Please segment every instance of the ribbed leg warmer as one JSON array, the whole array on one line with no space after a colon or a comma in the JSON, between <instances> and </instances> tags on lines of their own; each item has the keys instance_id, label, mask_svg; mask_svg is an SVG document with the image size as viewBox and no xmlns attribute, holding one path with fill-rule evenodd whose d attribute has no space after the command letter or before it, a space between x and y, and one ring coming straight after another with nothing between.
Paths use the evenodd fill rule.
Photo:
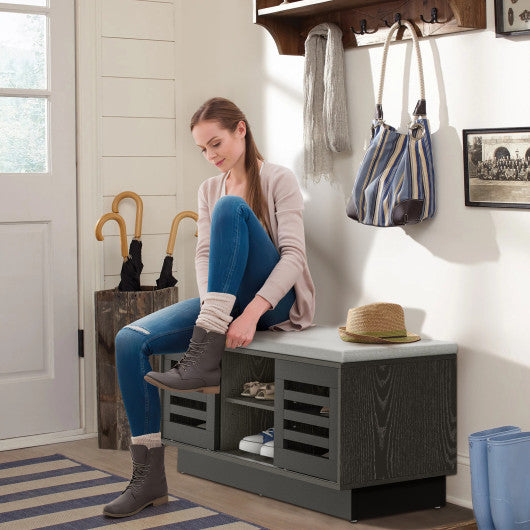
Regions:
<instances>
[{"instance_id":1,"label":"ribbed leg warmer","mask_svg":"<svg viewBox=\"0 0 530 530\"><path fill-rule=\"evenodd\" d=\"M209 331L214 331L219 333L226 334L229 324L234 319L230 315L235 302L236 297L230 293L209 292L205 295L202 307L196 322L196 325Z\"/></svg>"},{"instance_id":2,"label":"ribbed leg warmer","mask_svg":"<svg viewBox=\"0 0 530 530\"><path fill-rule=\"evenodd\" d=\"M162 445L161 440L161 433L160 432L156 433L151 433L134 437L131 437L131 444L145 445L148 449L156 447L160 447Z\"/></svg>"}]
</instances>

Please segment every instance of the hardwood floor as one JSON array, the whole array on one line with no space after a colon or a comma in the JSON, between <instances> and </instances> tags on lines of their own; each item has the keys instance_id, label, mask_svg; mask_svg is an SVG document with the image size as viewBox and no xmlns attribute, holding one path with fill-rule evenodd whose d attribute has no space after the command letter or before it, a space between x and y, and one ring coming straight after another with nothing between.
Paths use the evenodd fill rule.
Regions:
<instances>
[{"instance_id":1,"label":"hardwood floor","mask_svg":"<svg viewBox=\"0 0 530 530\"><path fill-rule=\"evenodd\" d=\"M166 460L166 472L170 493L211 508L274 530L308 529L395 530L476 530L472 510L449 504L438 510L427 510L394 516L365 520L354 525L350 522L243 491L180 473L176 471L178 452L178 448L169 445L165 450ZM128 451L98 449L97 437L78 441L0 452L0 463L9 461L59 453L78 461L129 479L132 467Z\"/></svg>"}]
</instances>

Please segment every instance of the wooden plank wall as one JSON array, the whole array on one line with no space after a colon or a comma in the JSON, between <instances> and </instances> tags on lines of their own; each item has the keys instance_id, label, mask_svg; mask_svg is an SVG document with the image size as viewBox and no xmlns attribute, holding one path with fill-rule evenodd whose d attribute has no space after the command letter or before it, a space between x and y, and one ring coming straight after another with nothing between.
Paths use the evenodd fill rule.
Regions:
<instances>
[{"instance_id":1,"label":"wooden plank wall","mask_svg":"<svg viewBox=\"0 0 530 530\"><path fill-rule=\"evenodd\" d=\"M171 223L177 212L177 159L179 155L176 139L175 76L175 5L173 0L98 0L100 56L99 54L98 101L100 128L99 164L102 187L103 212L110 211L114 196L124 190L134 191L142 197L144 208L142 235L144 268L141 279L142 285L155 285L165 254ZM104 229L104 289L117 287L122 262L118 234L117 223L108 223ZM134 201L125 198L120 204L120 214L125 218L129 243L133 235L136 209ZM182 223L182 232L191 239L195 230L193 223Z\"/></svg>"}]
</instances>

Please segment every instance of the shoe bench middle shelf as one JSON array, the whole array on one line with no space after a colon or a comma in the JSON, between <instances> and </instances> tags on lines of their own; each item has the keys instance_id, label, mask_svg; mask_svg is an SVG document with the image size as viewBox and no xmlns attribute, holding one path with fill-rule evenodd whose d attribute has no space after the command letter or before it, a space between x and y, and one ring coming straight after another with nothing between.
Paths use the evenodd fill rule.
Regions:
<instances>
[{"instance_id":1,"label":"shoe bench middle shelf","mask_svg":"<svg viewBox=\"0 0 530 530\"><path fill-rule=\"evenodd\" d=\"M274 426L274 466L305 473L310 469L313 476L332 481L337 481L337 438L336 434L338 399L338 369L325 361L319 364L287 361L281 355L249 350L242 352L228 349L223 356L220 413L220 451L238 454L239 443L244 437L255 434ZM244 383L250 381L275 382L275 401L266 401L240 396ZM322 407L328 407L327 415L320 414Z\"/></svg>"},{"instance_id":2,"label":"shoe bench middle shelf","mask_svg":"<svg viewBox=\"0 0 530 530\"><path fill-rule=\"evenodd\" d=\"M238 405L244 406L261 409L274 411L274 404L273 400L258 400L253 397L247 397L241 396L239 397L226 397L226 402L232 403Z\"/></svg>"}]
</instances>

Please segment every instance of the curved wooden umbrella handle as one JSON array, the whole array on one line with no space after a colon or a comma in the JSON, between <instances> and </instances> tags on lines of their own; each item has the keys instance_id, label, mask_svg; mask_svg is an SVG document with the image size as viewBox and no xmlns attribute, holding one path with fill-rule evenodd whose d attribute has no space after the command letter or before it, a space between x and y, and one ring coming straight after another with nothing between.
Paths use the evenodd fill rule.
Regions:
<instances>
[{"instance_id":1,"label":"curved wooden umbrella handle","mask_svg":"<svg viewBox=\"0 0 530 530\"><path fill-rule=\"evenodd\" d=\"M135 223L135 239L140 239L141 235L143 215L143 202L140 196L134 192L130 191L125 191L118 194L114 199L112 205L112 212L117 213L119 212L119 203L125 198L131 198L135 200L137 209Z\"/></svg>"},{"instance_id":2,"label":"curved wooden umbrella handle","mask_svg":"<svg viewBox=\"0 0 530 530\"><path fill-rule=\"evenodd\" d=\"M169 239L167 250L167 254L171 256L173 253L179 222L180 224L181 220L188 217L194 219L197 223L198 219L198 213L191 211L183 211L176 215L172 223ZM198 232L196 229L195 235L197 238Z\"/></svg>"},{"instance_id":3,"label":"curved wooden umbrella handle","mask_svg":"<svg viewBox=\"0 0 530 530\"><path fill-rule=\"evenodd\" d=\"M106 213L100 218L96 224L95 231L96 239L99 241L103 241L104 239L102 232L102 228L105 223L110 220L114 220L118 222L119 227L120 231L121 249L121 253L124 261L128 258L127 237L126 232L126 227L125 222L121 215L111 212L113 213Z\"/></svg>"}]
</instances>

